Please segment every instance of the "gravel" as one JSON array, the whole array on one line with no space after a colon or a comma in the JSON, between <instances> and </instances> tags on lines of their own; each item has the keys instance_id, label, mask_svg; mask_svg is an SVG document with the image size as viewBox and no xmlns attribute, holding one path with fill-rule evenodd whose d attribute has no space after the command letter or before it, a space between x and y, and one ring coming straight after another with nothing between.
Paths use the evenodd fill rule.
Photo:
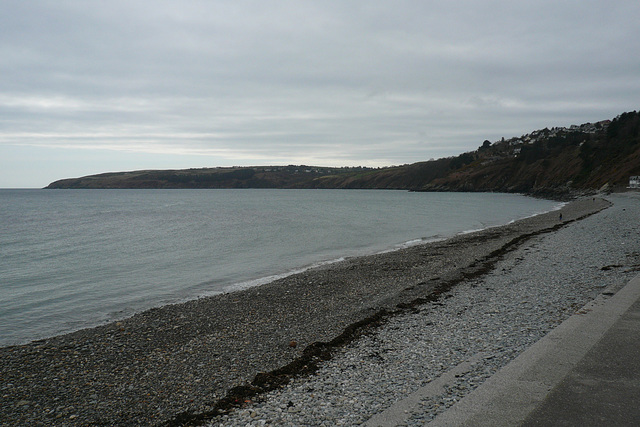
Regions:
<instances>
[{"instance_id":1,"label":"gravel","mask_svg":"<svg viewBox=\"0 0 640 427\"><path fill-rule=\"evenodd\" d=\"M564 206L562 224L557 211L499 227L399 251L354 259L309 271L248 290L153 309L118 322L24 345L0 348L0 425L178 425L210 420L215 425L349 425L360 424L461 362L482 352L483 356L447 395L426 403L413 422L419 424L463 395L612 282L624 282L640 262L634 240L638 198L614 196L615 206L585 219L580 219L609 205L605 200L587 198ZM235 407L229 414L213 417Z\"/></svg>"},{"instance_id":2,"label":"gravel","mask_svg":"<svg viewBox=\"0 0 640 427\"><path fill-rule=\"evenodd\" d=\"M260 396L240 409L212 420L209 426L314 426L359 425L427 384L462 362L472 360L470 367L448 384L443 393L423 399L413 414L407 414L406 426L421 426L468 394L498 370L599 294L618 290L640 271L640 241L637 237L640 217L638 213L639 194L629 193L610 197L614 206L591 217L569 224L553 233L538 235L504 256L490 273L458 284L436 301L416 306L409 312L393 316L381 327L359 338L340 350L313 375L296 379L283 388Z\"/></svg>"}]
</instances>

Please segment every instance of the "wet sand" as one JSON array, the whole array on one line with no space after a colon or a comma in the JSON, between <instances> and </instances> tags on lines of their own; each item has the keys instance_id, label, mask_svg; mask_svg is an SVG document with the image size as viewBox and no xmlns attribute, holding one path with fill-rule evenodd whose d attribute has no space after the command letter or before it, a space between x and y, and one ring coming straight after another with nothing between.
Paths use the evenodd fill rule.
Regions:
<instances>
[{"instance_id":1,"label":"wet sand","mask_svg":"<svg viewBox=\"0 0 640 427\"><path fill-rule=\"evenodd\" d=\"M345 343L396 313L420 303L438 298L441 293L463 280L485 273L506 253L531 236L551 231L610 206L606 200L588 198L572 202L560 210L507 225L393 252L351 259L298 274L255 288L150 310L122 321L20 346L0 348L0 423L11 425L178 425L197 422L253 395L287 381L290 376L312 372L319 361L330 357L332 349Z\"/></svg>"}]
</instances>

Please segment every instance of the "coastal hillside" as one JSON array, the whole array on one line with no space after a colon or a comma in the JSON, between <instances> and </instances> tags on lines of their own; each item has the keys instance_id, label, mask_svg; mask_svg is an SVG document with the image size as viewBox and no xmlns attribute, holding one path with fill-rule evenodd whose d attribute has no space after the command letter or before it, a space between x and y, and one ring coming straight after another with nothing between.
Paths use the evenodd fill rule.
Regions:
<instances>
[{"instance_id":1,"label":"coastal hillside","mask_svg":"<svg viewBox=\"0 0 640 427\"><path fill-rule=\"evenodd\" d=\"M620 114L614 119L562 128L542 129L517 137L492 142L487 140L481 143L478 149L452 157L387 168L338 168L307 166L272 166L194 169L182 170L155 170L109 173L55 181L45 188L331 188L370 189L404 189L418 191L492 191L537 194L561 194L609 189L614 190L627 187L630 176L640 175L640 111Z\"/></svg>"},{"instance_id":2,"label":"coastal hillside","mask_svg":"<svg viewBox=\"0 0 640 427\"><path fill-rule=\"evenodd\" d=\"M357 175L320 177L314 180L313 186L323 188L404 188L419 191L492 191L537 194L562 194L598 190L605 188L613 190L624 188L628 185L630 176L640 175L640 112L623 113L614 119L562 128L543 129L518 137L493 142L486 140L475 151L464 153L459 156L366 172Z\"/></svg>"},{"instance_id":3,"label":"coastal hillside","mask_svg":"<svg viewBox=\"0 0 640 427\"><path fill-rule=\"evenodd\" d=\"M65 179L53 182L45 188L108 189L124 188L137 189L147 188L151 189L164 188L169 189L196 188L308 188L317 178L329 176L335 177L348 176L357 176L364 171L373 171L373 169L360 167L350 168L337 168L288 165L290 166L230 167L205 168L178 170L147 170L124 172L105 173L77 178Z\"/></svg>"}]
</instances>

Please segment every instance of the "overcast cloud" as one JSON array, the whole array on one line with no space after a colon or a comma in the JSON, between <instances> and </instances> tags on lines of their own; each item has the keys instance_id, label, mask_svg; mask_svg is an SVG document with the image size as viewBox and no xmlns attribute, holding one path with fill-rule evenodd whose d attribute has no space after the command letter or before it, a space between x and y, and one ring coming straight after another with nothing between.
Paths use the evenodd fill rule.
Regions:
<instances>
[{"instance_id":1,"label":"overcast cloud","mask_svg":"<svg viewBox=\"0 0 640 427\"><path fill-rule=\"evenodd\" d=\"M540 128L599 121L640 107L640 1L597 1L247 1L134 1L3 0L0 4L0 187L41 187L56 179L117 170L281 164L388 166L459 154L477 148L485 139L518 136Z\"/></svg>"}]
</instances>

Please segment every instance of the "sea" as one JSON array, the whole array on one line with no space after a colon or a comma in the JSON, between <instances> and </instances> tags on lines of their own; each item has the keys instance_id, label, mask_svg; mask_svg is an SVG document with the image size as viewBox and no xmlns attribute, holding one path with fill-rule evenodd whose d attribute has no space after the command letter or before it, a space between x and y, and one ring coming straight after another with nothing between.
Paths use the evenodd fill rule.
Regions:
<instances>
[{"instance_id":1,"label":"sea","mask_svg":"<svg viewBox=\"0 0 640 427\"><path fill-rule=\"evenodd\" d=\"M179 190L15 190L0 190L0 346L20 344L122 319L149 308L256 286L322 264L337 262L346 258L394 250L467 232L505 224L515 220L559 208L558 202L511 194L485 193L437 193L382 190L295 190L275 189Z\"/></svg>"}]
</instances>

